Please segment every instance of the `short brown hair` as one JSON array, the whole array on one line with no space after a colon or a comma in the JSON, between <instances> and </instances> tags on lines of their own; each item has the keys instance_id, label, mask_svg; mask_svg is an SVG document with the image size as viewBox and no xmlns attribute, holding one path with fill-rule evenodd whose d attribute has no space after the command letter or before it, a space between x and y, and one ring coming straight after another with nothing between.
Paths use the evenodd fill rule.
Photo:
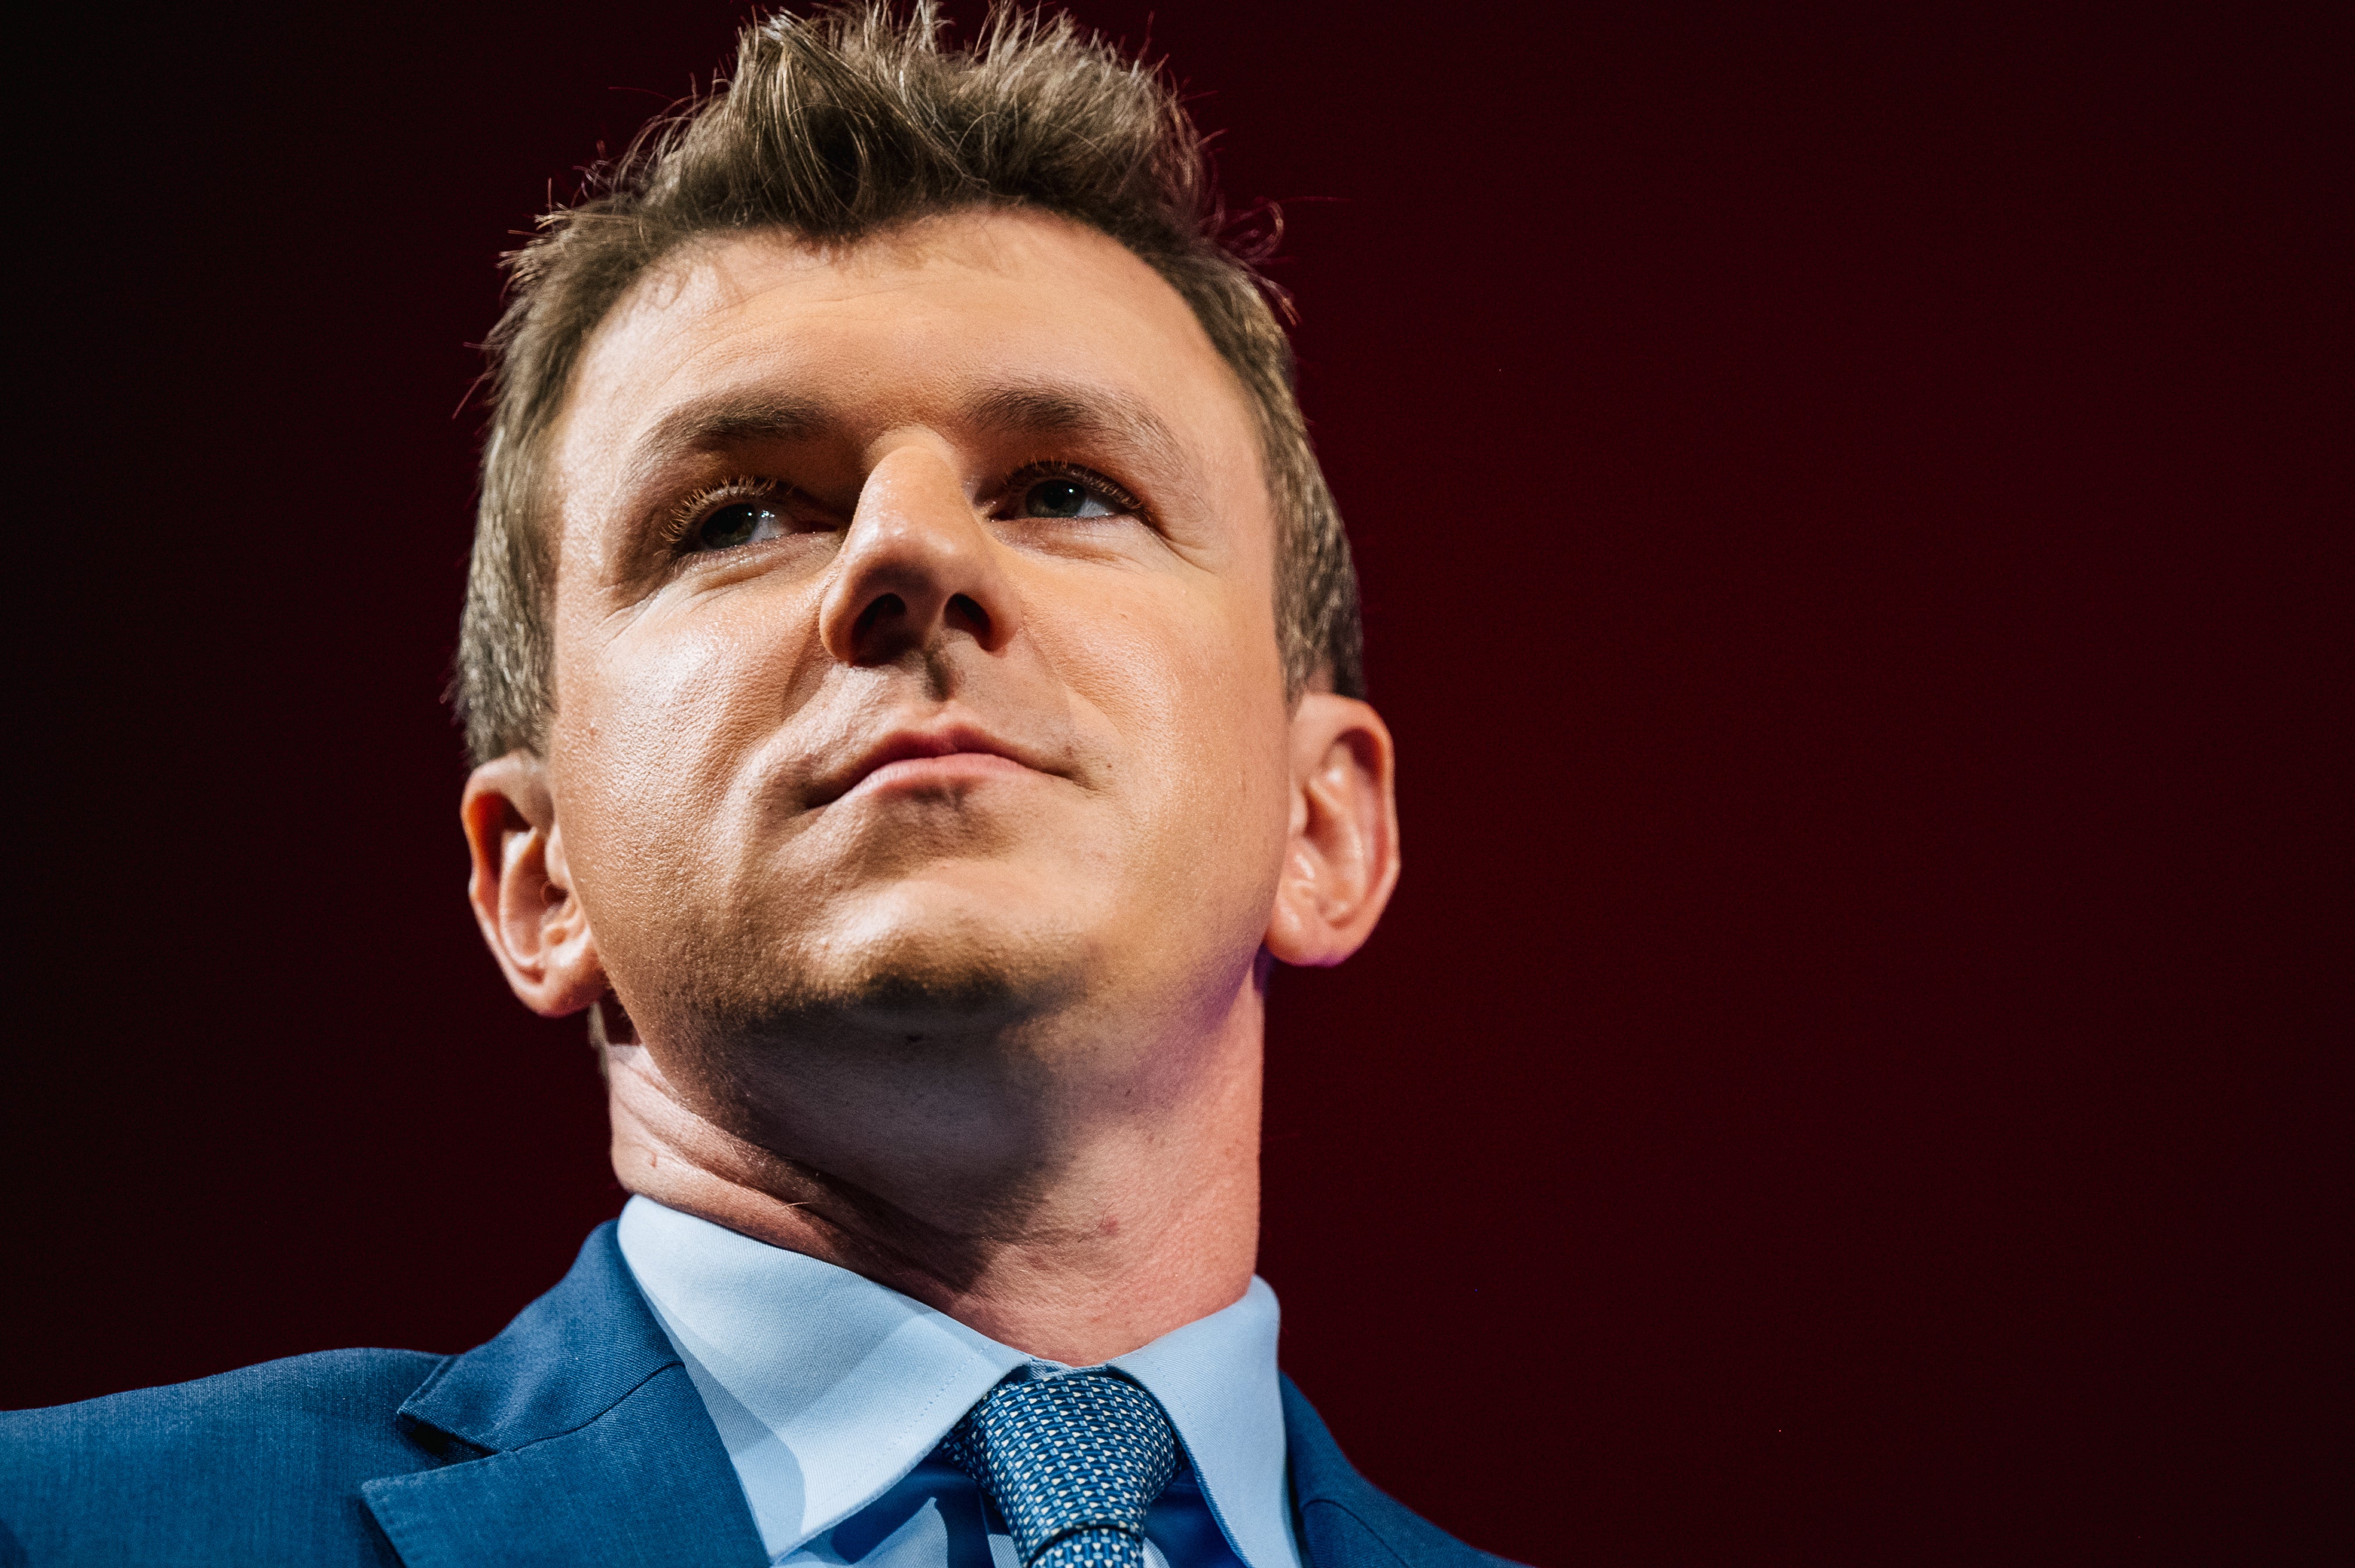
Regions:
<instances>
[{"instance_id":1,"label":"short brown hair","mask_svg":"<svg viewBox=\"0 0 2355 1568\"><path fill-rule=\"evenodd\" d=\"M1199 133L1166 78L1076 27L1071 19L996 8L971 48L943 47L943 25L927 0L903 20L877 0L797 16L776 13L744 28L731 78L649 126L621 158L594 171L583 200L541 217L539 234L510 259L510 300L488 343L492 408L453 693L474 761L541 747L553 704L549 615L556 541L544 515L546 447L573 366L592 330L645 270L695 236L773 228L819 241L847 242L924 216L976 206L1018 207L1055 213L1103 231L1152 267L1186 301L1248 394L1258 426L1277 529L1277 628L1289 696L1313 684L1362 695L1360 618L1349 546L1295 400L1292 350L1249 252L1233 245Z\"/></svg>"}]
</instances>

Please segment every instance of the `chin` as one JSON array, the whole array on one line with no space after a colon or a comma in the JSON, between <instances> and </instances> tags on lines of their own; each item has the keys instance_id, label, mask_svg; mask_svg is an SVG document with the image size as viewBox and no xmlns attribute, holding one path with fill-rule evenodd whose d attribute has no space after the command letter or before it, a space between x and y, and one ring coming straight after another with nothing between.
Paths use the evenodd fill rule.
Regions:
<instances>
[{"instance_id":1,"label":"chin","mask_svg":"<svg viewBox=\"0 0 2355 1568\"><path fill-rule=\"evenodd\" d=\"M1063 1004L1083 990L1088 942L1070 925L1070 911L1024 908L1021 902L979 889L904 886L839 924L822 947L829 991L845 1014L868 1027L922 1033L926 1030L1001 1026Z\"/></svg>"},{"instance_id":2,"label":"chin","mask_svg":"<svg viewBox=\"0 0 2355 1568\"><path fill-rule=\"evenodd\" d=\"M694 943L698 951L687 961L655 966L664 976L653 991L668 993L658 1009L696 1034L783 1040L850 1033L897 1033L911 1036L999 1030L1060 1008L1085 992L1090 954L1099 947L1075 920L1077 899L1040 907L1004 887L957 886L905 882L777 941L745 940L751 929L784 925L754 916L733 921L733 939Z\"/></svg>"}]
</instances>

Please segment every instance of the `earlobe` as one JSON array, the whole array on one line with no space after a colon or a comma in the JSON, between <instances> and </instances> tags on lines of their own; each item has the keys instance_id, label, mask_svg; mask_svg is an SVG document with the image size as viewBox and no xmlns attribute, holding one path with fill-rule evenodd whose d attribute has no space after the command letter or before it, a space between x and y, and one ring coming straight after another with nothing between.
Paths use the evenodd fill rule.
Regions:
<instances>
[{"instance_id":1,"label":"earlobe","mask_svg":"<svg viewBox=\"0 0 2355 1568\"><path fill-rule=\"evenodd\" d=\"M561 1016L580 1012L602 995L606 981L584 911L574 892L544 761L520 750L474 769L462 798L462 822L473 858L468 894L485 940L519 1000L544 1016Z\"/></svg>"},{"instance_id":2,"label":"earlobe","mask_svg":"<svg viewBox=\"0 0 2355 1568\"><path fill-rule=\"evenodd\" d=\"M1340 963L1361 946L1377 924L1398 878L1401 863L1395 797L1394 747L1385 724L1369 705L1355 699L1312 692L1302 697L1293 721L1292 828L1264 945L1272 957L1289 964L1322 966Z\"/></svg>"}]
</instances>

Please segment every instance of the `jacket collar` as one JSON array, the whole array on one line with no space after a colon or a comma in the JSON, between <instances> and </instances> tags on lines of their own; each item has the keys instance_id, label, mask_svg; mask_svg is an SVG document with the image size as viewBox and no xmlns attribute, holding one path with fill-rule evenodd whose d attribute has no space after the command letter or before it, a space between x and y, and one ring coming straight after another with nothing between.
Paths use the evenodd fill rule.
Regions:
<instances>
[{"instance_id":1,"label":"jacket collar","mask_svg":"<svg viewBox=\"0 0 2355 1568\"><path fill-rule=\"evenodd\" d=\"M591 1234L569 1274L489 1343L444 1363L402 1406L399 1417L432 1448L474 1456L436 1469L367 1481L362 1495L409 1568L517 1563L647 1564L668 1568L762 1564L766 1559L716 1427L628 1273L609 1223Z\"/></svg>"},{"instance_id":2,"label":"jacket collar","mask_svg":"<svg viewBox=\"0 0 2355 1568\"><path fill-rule=\"evenodd\" d=\"M592 1232L569 1274L490 1342L445 1362L403 1404L399 1417L426 1443L457 1463L365 1482L361 1493L409 1568L553 1563L690 1568L763 1564L766 1555L715 1425L624 1264L611 1223ZM1356 1472L1296 1385L1282 1380L1289 1472L1309 1568L1493 1568L1500 1561L1460 1543L1379 1491Z\"/></svg>"},{"instance_id":3,"label":"jacket collar","mask_svg":"<svg viewBox=\"0 0 2355 1568\"><path fill-rule=\"evenodd\" d=\"M1374 1488L1350 1466L1316 1412L1287 1376L1283 1381L1289 1468L1305 1558L1311 1568L1501 1568L1503 1561L1457 1541Z\"/></svg>"}]
</instances>

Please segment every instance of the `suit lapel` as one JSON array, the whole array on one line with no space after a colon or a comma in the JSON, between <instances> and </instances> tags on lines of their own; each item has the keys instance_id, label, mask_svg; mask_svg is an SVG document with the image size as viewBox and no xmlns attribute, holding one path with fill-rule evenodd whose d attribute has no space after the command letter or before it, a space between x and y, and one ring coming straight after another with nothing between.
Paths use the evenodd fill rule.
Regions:
<instances>
[{"instance_id":1,"label":"suit lapel","mask_svg":"<svg viewBox=\"0 0 2355 1568\"><path fill-rule=\"evenodd\" d=\"M522 1447L434 1470L367 1482L362 1494L409 1568L471 1568L474 1565L605 1564L675 1568L763 1563L766 1560L731 1467L699 1397L683 1371L674 1365L584 1427Z\"/></svg>"},{"instance_id":2,"label":"suit lapel","mask_svg":"<svg viewBox=\"0 0 2355 1568\"><path fill-rule=\"evenodd\" d=\"M765 1563L765 1554L724 1447L699 1396L630 1277L609 1224L591 1234L571 1273L490 1343L444 1364L401 1408L400 1418L429 1445L464 1457L441 1468L368 1481L362 1496L409 1568L473 1568L476 1565L644 1564L650 1568L713 1568Z\"/></svg>"}]
</instances>

